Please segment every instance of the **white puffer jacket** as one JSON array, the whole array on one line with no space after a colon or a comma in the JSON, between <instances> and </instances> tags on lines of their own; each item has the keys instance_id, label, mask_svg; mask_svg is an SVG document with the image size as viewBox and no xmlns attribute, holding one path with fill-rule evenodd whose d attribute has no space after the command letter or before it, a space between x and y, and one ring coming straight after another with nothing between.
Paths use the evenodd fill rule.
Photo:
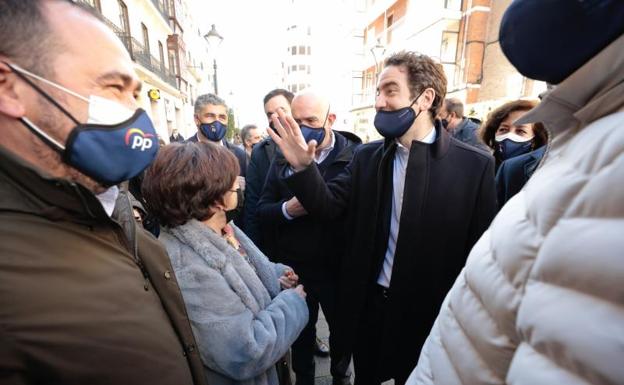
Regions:
<instances>
[{"instance_id":1,"label":"white puffer jacket","mask_svg":"<svg viewBox=\"0 0 624 385\"><path fill-rule=\"evenodd\" d=\"M522 191L505 205L488 230L474 247L463 270L445 301L418 363L407 384L514 384L539 385L624 384L624 36L622 36L563 82L535 109L522 118L523 122L543 121L553 138L543 162Z\"/></svg>"}]
</instances>

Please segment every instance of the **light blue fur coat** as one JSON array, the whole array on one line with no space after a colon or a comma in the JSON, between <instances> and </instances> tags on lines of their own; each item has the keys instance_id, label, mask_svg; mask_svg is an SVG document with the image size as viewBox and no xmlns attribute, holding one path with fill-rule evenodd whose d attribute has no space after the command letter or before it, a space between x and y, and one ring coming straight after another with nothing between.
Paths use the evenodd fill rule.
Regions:
<instances>
[{"instance_id":1,"label":"light blue fur coat","mask_svg":"<svg viewBox=\"0 0 624 385\"><path fill-rule=\"evenodd\" d=\"M195 220L180 226L170 229L163 229L160 239L167 248L184 300L205 369L206 376L210 385L278 385L275 364L288 350L308 321L308 311L305 301L293 289L281 290L278 280L287 266L270 262L243 232L232 224L236 237L246 251L255 271L243 256L207 226Z\"/></svg>"}]
</instances>

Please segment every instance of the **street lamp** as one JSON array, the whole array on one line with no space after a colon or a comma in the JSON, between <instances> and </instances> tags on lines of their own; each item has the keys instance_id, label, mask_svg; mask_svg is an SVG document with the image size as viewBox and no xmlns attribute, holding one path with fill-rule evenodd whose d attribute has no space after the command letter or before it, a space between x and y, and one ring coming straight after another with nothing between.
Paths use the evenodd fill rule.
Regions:
<instances>
[{"instance_id":1,"label":"street lamp","mask_svg":"<svg viewBox=\"0 0 624 385\"><path fill-rule=\"evenodd\" d=\"M377 44L370 49L371 52L375 61L375 80L376 82L380 71L381 62L380 62L383 58L383 56L386 51L386 47L382 44L379 38L377 40Z\"/></svg>"},{"instance_id":2,"label":"street lamp","mask_svg":"<svg viewBox=\"0 0 624 385\"><path fill-rule=\"evenodd\" d=\"M212 24L211 30L207 33L204 37L210 47L216 52L216 50L223 40L224 38L216 31L215 24ZM213 79L214 83L214 89L215 95L218 95L217 74L217 68L216 55L215 53L213 61L214 75Z\"/></svg>"}]
</instances>

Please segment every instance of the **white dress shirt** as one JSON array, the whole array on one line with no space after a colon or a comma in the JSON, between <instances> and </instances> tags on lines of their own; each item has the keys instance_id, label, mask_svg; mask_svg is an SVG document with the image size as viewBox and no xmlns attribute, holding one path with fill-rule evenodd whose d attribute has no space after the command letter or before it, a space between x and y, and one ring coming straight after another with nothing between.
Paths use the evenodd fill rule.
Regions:
<instances>
[{"instance_id":1,"label":"white dress shirt","mask_svg":"<svg viewBox=\"0 0 624 385\"><path fill-rule=\"evenodd\" d=\"M314 160L316 164L322 163L329 155L335 146L335 136L332 130L330 130L331 137L331 141L329 146L323 149L317 154L315 154ZM295 218L289 215L286 209L286 201L282 205L282 212L285 218L289 220L293 220Z\"/></svg>"},{"instance_id":2,"label":"white dress shirt","mask_svg":"<svg viewBox=\"0 0 624 385\"><path fill-rule=\"evenodd\" d=\"M96 197L100 202L105 211L109 217L111 217L116 203L117 198L119 194L119 189L117 186L113 186L101 193L96 195Z\"/></svg>"},{"instance_id":3,"label":"white dress shirt","mask_svg":"<svg viewBox=\"0 0 624 385\"><path fill-rule=\"evenodd\" d=\"M409 149L397 142L397 148L395 154L393 165L393 186L392 209L390 221L390 229L387 249L385 255L383 266L377 280L377 284L389 289L391 278L394 258L399 232L400 219L402 208L406 171L409 155ZM421 142L430 144L434 142L436 138L436 132L433 127L429 134L422 139Z\"/></svg>"}]
</instances>

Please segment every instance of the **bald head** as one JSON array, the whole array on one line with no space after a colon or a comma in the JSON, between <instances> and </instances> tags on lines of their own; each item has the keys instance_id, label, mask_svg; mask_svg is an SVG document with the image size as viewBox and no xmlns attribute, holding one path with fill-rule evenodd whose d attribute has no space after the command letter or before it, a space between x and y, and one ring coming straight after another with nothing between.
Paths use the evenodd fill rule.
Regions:
<instances>
[{"instance_id":1,"label":"bald head","mask_svg":"<svg viewBox=\"0 0 624 385\"><path fill-rule=\"evenodd\" d=\"M293 118L299 123L312 127L322 127L325 122L329 112L330 105L327 99L314 91L309 90L298 93L294 98L291 105Z\"/></svg>"},{"instance_id":2,"label":"bald head","mask_svg":"<svg viewBox=\"0 0 624 385\"><path fill-rule=\"evenodd\" d=\"M291 106L293 117L298 124L307 126L313 128L324 129L328 134L331 129L336 117L334 113L330 113L330 104L328 100L313 90L304 90L296 95L293 100ZM327 146L331 143L331 135L325 135L325 139L320 143L318 148L321 149Z\"/></svg>"}]
</instances>

